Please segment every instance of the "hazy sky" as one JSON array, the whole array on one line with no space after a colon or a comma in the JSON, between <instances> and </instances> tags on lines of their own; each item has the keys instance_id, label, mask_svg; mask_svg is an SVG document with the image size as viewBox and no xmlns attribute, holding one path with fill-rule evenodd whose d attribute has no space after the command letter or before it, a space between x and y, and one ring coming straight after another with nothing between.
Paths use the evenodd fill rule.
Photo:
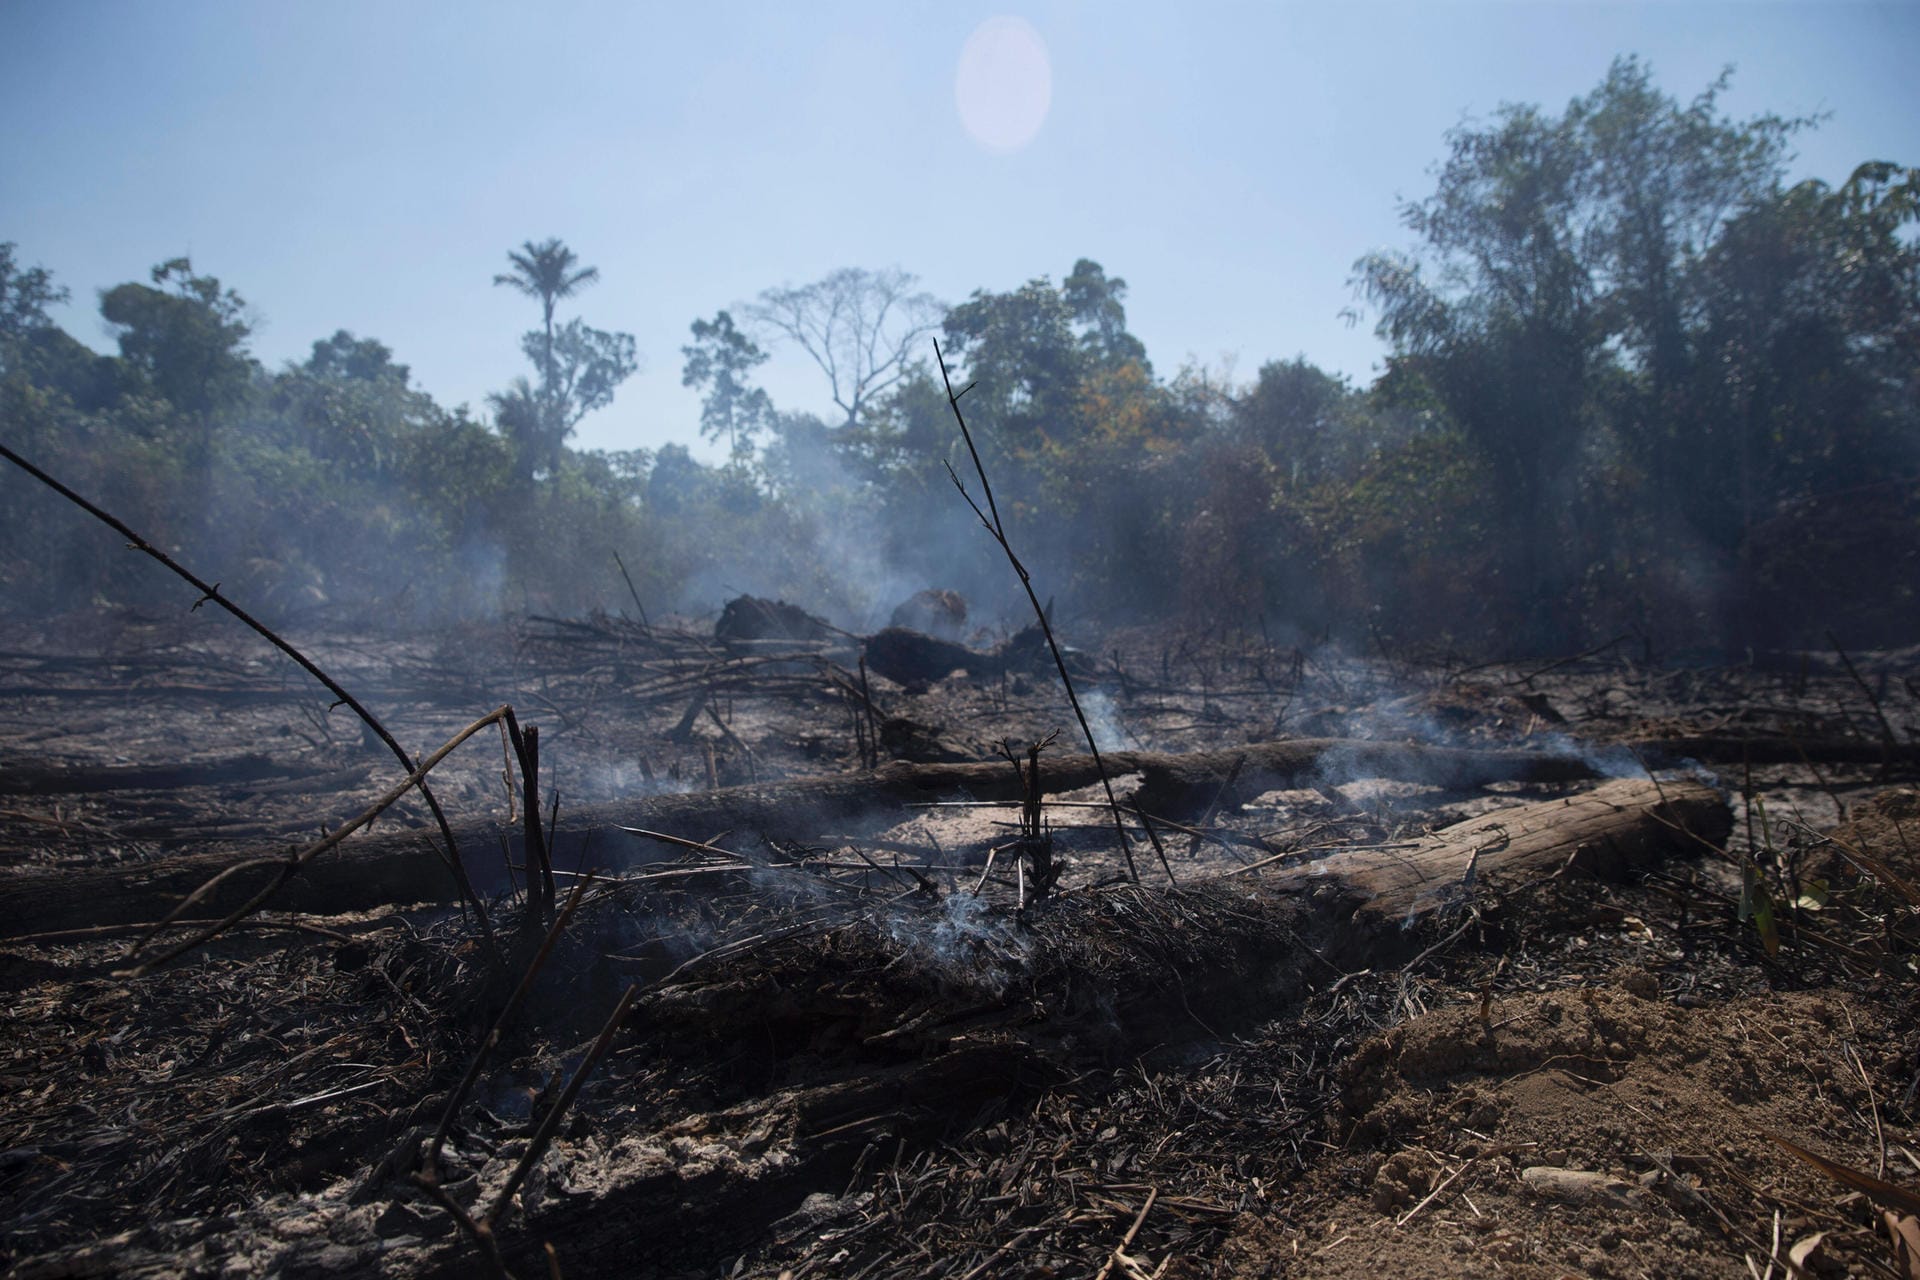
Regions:
<instances>
[{"instance_id":1,"label":"hazy sky","mask_svg":"<svg viewBox=\"0 0 1920 1280\"><path fill-rule=\"evenodd\" d=\"M1560 107L1598 84L1615 54L1641 53L1667 91L1690 98L1731 62L1738 72L1723 105L1735 115L1832 113L1801 145L1796 174L1837 181L1870 157L1920 165L1920 3L1365 3L956 5L951 3L556 4L0 1L0 236L74 292L61 322L105 348L96 292L182 253L244 295L257 312L256 355L276 366L340 327L385 341L434 397L476 407L523 368L516 338L538 319L534 303L489 283L519 242L559 235L603 275L569 313L637 336L643 368L579 433L577 444L615 449L694 440L698 401L679 381L688 324L777 284L803 284L841 266L905 267L948 302L1094 259L1129 282L1129 320L1164 375L1192 359L1248 377L1266 360L1301 355L1365 382L1380 354L1368 328L1343 325L1352 261L1370 249L1407 245L1394 203L1426 194L1447 127L1513 100ZM824 383L799 356L781 356L762 377L781 407L828 410ZM970 36L999 16L983 38L1001 58L963 60Z\"/></svg>"}]
</instances>

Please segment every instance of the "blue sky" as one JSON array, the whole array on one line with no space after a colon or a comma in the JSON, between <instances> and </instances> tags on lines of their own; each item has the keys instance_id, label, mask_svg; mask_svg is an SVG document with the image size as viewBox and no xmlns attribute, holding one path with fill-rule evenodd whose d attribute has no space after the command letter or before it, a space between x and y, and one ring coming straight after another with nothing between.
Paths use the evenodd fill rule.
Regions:
<instances>
[{"instance_id":1,"label":"blue sky","mask_svg":"<svg viewBox=\"0 0 1920 1280\"><path fill-rule=\"evenodd\" d=\"M1381 353L1369 330L1343 325L1352 261L1372 249L1407 245L1395 200L1426 194L1447 127L1513 100L1559 107L1598 84L1616 54L1640 53L1668 91L1691 98L1729 62L1737 66L1728 112L1832 113L1800 146L1795 174L1838 181L1866 158L1920 163L1920 3L1506 3L1132 4L1061 0L1027 6L903 3L724 4L102 3L92 0L0 0L0 236L74 292L60 318L75 335L105 348L96 293L183 252L254 304L257 355L276 366L340 327L383 340L441 402L475 406L523 370L516 337L538 318L531 302L489 282L519 242L559 235L604 277L571 307L592 325L635 333L645 363L611 407L586 420L576 443L611 449L694 441L698 402L679 382L688 324L776 285L805 283L841 266L904 267L949 302L1094 259L1129 282L1129 319L1165 375L1192 359L1248 379L1265 360L1302 355L1364 383ZM1049 110L1030 143L1012 152L980 146L963 127L954 84L967 37L996 14L1023 18L1044 43L1051 76ZM782 408L828 409L824 382L799 355L783 354L762 378Z\"/></svg>"}]
</instances>

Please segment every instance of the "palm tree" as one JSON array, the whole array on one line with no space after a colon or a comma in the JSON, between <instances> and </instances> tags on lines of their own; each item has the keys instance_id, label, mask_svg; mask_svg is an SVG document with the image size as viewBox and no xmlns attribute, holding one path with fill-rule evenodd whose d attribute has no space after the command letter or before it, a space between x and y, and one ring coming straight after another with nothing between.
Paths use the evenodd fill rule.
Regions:
<instances>
[{"instance_id":1,"label":"palm tree","mask_svg":"<svg viewBox=\"0 0 1920 1280\"><path fill-rule=\"evenodd\" d=\"M508 286L542 302L544 327L543 390L550 400L556 390L557 378L554 357L554 312L557 301L571 296L599 278L598 267L576 267L577 255L556 237L542 243L524 242L521 250L508 252L514 270L494 276L494 284Z\"/></svg>"}]
</instances>

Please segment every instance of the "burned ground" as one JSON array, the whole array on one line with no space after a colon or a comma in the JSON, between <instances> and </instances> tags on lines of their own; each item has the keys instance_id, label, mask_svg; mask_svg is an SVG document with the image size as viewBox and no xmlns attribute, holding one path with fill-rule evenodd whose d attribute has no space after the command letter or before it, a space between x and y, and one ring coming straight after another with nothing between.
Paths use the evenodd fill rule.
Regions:
<instances>
[{"instance_id":1,"label":"burned ground","mask_svg":"<svg viewBox=\"0 0 1920 1280\"><path fill-rule=\"evenodd\" d=\"M9 917L1 953L0 1215L13 1274L471 1275L485 1257L459 1218L502 1202L496 1234L506 1268L580 1275L1604 1275L1887 1274L1893 1255L1872 1201L1786 1153L1777 1137L1894 1184L1916 1179L1914 909L1920 827L1909 779L1919 713L1910 654L1764 656L1741 667L1657 664L1620 646L1557 664L1483 666L1136 632L1089 644L1088 713L1105 751L1174 754L1296 739L1512 750L1577 763L1592 779L1462 785L1433 774L1377 777L1365 746L1323 751L1309 774L1147 793L1158 849L1128 812L1135 884L1098 786L1046 795L1063 892L1035 905L1015 804L948 794L897 803L884 828L825 821L769 841L717 817L686 847L604 828L557 869L601 869L454 1118L429 1188L417 1178L445 1110L526 964L497 964L457 904L393 902L315 915L268 911L173 964L129 974L135 929ZM773 648L595 617L416 639L300 638L416 752L505 700L543 729L543 794L568 814L685 792L687 811L803 777L863 780L890 756L978 760L1066 729L1042 761L1064 759L1074 722L1054 681L1010 670L909 691L867 672L842 637ZM182 857L283 851L352 815L396 779L396 764L287 666L213 623L89 615L0 637L0 853L10 886L64 872L163 869ZM1639 862L1575 857L1518 877L1464 877L1360 932L1355 902L1287 891L1337 852L1390 859L1458 823L1517 824L1522 808L1652 776L1676 793L1705 775L1732 801L1724 839L1676 838ZM433 773L433 787L464 830L516 830L513 772L499 739L479 736ZM628 988L633 1001L550 1138L536 1131ZM347 847L425 840L429 819L408 799ZM521 953L515 895L491 899L504 950ZM510 1205L501 1192L539 1142Z\"/></svg>"}]
</instances>

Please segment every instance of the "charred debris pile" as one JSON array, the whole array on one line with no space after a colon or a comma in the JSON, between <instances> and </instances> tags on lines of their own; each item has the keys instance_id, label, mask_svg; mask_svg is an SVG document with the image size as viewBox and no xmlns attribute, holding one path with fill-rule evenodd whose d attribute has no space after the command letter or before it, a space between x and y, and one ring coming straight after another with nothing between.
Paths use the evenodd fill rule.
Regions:
<instances>
[{"instance_id":1,"label":"charred debris pile","mask_svg":"<svg viewBox=\"0 0 1920 1280\"><path fill-rule=\"evenodd\" d=\"M1423 1010L1420 970L1505 953L1594 909L1692 919L1696 967L1770 955L1862 981L1905 964L1915 945L1911 870L1869 839L1826 838L1762 796L1809 808L1823 787L1839 804L1912 768L1912 715L1889 657L1811 656L1778 672L1648 670L1616 650L1522 668L1449 669L1320 651L1124 635L1071 663L1106 740L1099 764L1042 733L1065 718L1053 664L1033 638L941 637L900 625L860 638L780 603L737 599L711 628L596 617L526 619L502 653L502 675L547 725L504 706L462 727L303 847L253 842L98 866L73 859L10 867L0 886L10 1063L3 1111L9 1261L23 1275L714 1274L1150 1272L1168 1256L1226 1267L1277 1186L1311 1179L1350 1139L1345 1061L1379 1029ZM584 803L556 803L560 743L585 751L610 722L707 764ZM394 822L403 795L493 741L512 788L476 813L446 803L445 825ZM122 776L45 762L8 804L125 790L263 786L260 776ZM85 677L75 660L8 655L23 715L73 706ZM840 727L832 766L782 740L782 725L826 713ZM1482 1001L1513 985L1488 969ZM1237 1093L1244 1070L1272 1096Z\"/></svg>"}]
</instances>

